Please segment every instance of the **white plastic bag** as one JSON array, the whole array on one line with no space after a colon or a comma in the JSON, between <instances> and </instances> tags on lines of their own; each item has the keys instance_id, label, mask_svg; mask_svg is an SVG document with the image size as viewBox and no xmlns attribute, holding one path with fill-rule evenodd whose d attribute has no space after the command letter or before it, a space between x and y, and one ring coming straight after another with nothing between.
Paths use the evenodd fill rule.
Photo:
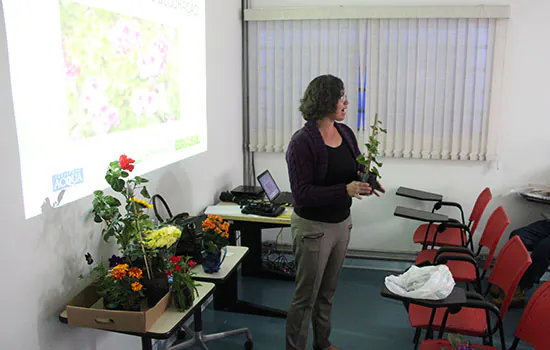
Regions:
<instances>
[{"instance_id":1,"label":"white plastic bag","mask_svg":"<svg viewBox=\"0 0 550 350\"><path fill-rule=\"evenodd\" d=\"M385 278L385 284L388 290L395 294L409 298L436 300L444 299L449 296L455 286L455 282L447 265L442 265L419 267L413 265L403 274L396 276L392 275Z\"/></svg>"}]
</instances>

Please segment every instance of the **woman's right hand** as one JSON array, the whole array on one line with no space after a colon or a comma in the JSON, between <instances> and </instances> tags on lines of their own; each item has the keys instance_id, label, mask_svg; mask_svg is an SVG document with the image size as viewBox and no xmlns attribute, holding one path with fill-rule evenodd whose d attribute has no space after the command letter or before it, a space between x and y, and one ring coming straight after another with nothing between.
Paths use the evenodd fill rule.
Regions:
<instances>
[{"instance_id":1,"label":"woman's right hand","mask_svg":"<svg viewBox=\"0 0 550 350\"><path fill-rule=\"evenodd\" d=\"M354 197L358 199L362 199L362 195L370 195L372 191L372 189L368 183L364 182L357 181L353 181L345 186L350 197Z\"/></svg>"}]
</instances>

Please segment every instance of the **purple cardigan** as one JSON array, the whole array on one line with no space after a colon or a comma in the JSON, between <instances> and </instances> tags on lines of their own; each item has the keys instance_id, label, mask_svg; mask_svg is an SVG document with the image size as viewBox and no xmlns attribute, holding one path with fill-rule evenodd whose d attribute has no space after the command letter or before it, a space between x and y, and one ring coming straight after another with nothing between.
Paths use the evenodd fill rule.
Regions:
<instances>
[{"instance_id":1,"label":"purple cardigan","mask_svg":"<svg viewBox=\"0 0 550 350\"><path fill-rule=\"evenodd\" d=\"M288 168L291 190L293 197L296 206L317 206L330 205L336 200L347 198L348 196L345 183L328 186L324 185L325 178L327 173L328 163L328 152L320 132L315 121L308 121L305 125L294 134L291 139L286 154L286 159ZM355 157L360 156L360 152L356 138L352 130L347 125L335 122L335 125L342 137L352 151ZM362 170L363 166L357 163L357 170Z\"/></svg>"}]
</instances>

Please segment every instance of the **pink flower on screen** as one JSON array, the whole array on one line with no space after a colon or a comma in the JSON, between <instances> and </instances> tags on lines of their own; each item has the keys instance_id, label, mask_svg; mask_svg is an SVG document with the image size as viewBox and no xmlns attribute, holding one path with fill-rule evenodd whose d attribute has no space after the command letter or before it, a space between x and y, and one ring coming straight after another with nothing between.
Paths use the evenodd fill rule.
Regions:
<instances>
[{"instance_id":1,"label":"pink flower on screen","mask_svg":"<svg viewBox=\"0 0 550 350\"><path fill-rule=\"evenodd\" d=\"M85 81L80 94L80 100L82 107L86 109L90 113L98 113L104 106L108 105L108 99L105 90L103 82L99 79L95 77L88 77Z\"/></svg>"},{"instance_id":2,"label":"pink flower on screen","mask_svg":"<svg viewBox=\"0 0 550 350\"><path fill-rule=\"evenodd\" d=\"M65 75L70 78L72 78L78 76L80 73L80 67L70 62L66 62L65 65Z\"/></svg>"},{"instance_id":3,"label":"pink flower on screen","mask_svg":"<svg viewBox=\"0 0 550 350\"><path fill-rule=\"evenodd\" d=\"M97 135L102 134L108 133L111 129L119 125L120 121L120 114L118 109L114 107L110 106L103 106L100 110L95 113L91 114L92 120L92 126L94 130Z\"/></svg>"},{"instance_id":4,"label":"pink flower on screen","mask_svg":"<svg viewBox=\"0 0 550 350\"><path fill-rule=\"evenodd\" d=\"M133 47L138 47L140 43L141 37L138 24L134 21L130 20L120 19L111 29L109 34L109 38L117 53L121 54L125 54L129 52Z\"/></svg>"},{"instance_id":5,"label":"pink flower on screen","mask_svg":"<svg viewBox=\"0 0 550 350\"><path fill-rule=\"evenodd\" d=\"M130 103L132 108L136 114L140 115L144 115L151 116L159 109L159 105L158 101L157 94L151 91L144 89L136 89L133 94Z\"/></svg>"},{"instance_id":6,"label":"pink flower on screen","mask_svg":"<svg viewBox=\"0 0 550 350\"><path fill-rule=\"evenodd\" d=\"M138 66L140 73L140 78L145 79L155 77L163 73L166 64L168 45L165 43L160 41L156 41L146 52L139 55L138 62Z\"/></svg>"}]
</instances>

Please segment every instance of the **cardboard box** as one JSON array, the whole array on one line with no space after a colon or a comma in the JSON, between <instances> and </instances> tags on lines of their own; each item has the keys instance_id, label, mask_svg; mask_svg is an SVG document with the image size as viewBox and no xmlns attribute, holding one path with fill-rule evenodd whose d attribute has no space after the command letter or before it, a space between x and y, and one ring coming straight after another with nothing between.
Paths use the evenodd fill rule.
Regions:
<instances>
[{"instance_id":1,"label":"cardboard box","mask_svg":"<svg viewBox=\"0 0 550 350\"><path fill-rule=\"evenodd\" d=\"M153 308L147 308L146 300L142 301L141 311L130 311L108 310L103 308L103 298L96 293L96 288L92 286L88 286L67 304L66 308L68 323L73 326L93 328L124 332L141 333L146 333L171 304L171 293L166 294Z\"/></svg>"}]
</instances>

